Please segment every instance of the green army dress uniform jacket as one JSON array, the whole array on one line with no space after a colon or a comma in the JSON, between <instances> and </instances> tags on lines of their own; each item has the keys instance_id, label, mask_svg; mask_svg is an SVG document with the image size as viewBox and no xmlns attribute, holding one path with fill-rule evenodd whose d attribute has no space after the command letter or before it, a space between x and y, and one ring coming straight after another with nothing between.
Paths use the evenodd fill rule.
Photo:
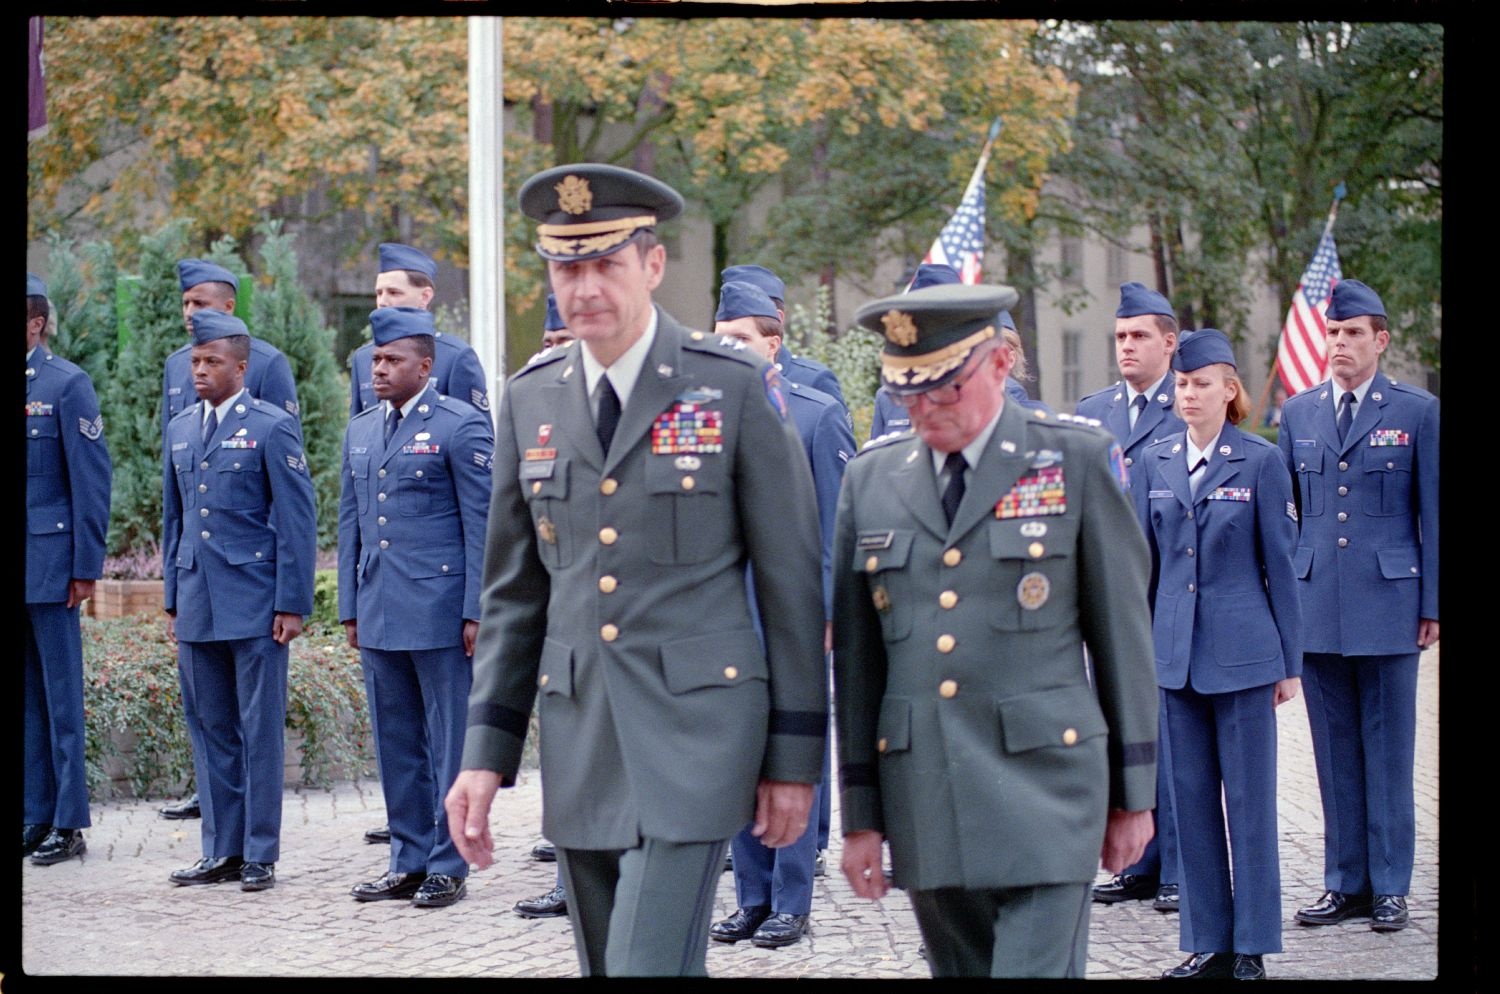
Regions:
<instances>
[{"instance_id":1,"label":"green army dress uniform jacket","mask_svg":"<svg viewBox=\"0 0 1500 994\"><path fill-rule=\"evenodd\" d=\"M813 783L820 779L827 719L816 504L810 471L771 366L718 346L715 337L686 330L659 309L657 334L621 416L607 458L596 437L579 344L553 350L512 376L499 407L479 635L462 767L498 771L505 786L513 783L533 702L539 693L544 835L562 849L614 849L635 847L644 836L679 843L727 839L751 820L759 778ZM767 647L757 641L747 597L746 560L751 561Z\"/></svg>"},{"instance_id":2,"label":"green army dress uniform jacket","mask_svg":"<svg viewBox=\"0 0 1500 994\"><path fill-rule=\"evenodd\" d=\"M844 831L877 830L889 839L895 884L914 891L948 887L983 889L1092 881L1097 870L1109 806L1138 811L1154 807L1157 704L1147 595L1149 551L1115 472L1123 472L1110 438L1101 430L1007 402L949 527L945 524L929 448L912 434L864 450L847 468L837 518L835 556L835 679ZM1088 644L1095 684L1090 687L1081 647Z\"/></svg>"}]
</instances>

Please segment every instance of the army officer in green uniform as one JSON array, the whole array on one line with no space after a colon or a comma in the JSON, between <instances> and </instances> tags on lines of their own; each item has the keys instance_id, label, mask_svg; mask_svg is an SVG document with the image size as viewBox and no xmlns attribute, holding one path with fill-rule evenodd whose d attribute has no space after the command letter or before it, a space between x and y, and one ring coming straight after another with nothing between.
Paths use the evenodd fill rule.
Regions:
<instances>
[{"instance_id":1,"label":"army officer in green uniform","mask_svg":"<svg viewBox=\"0 0 1500 994\"><path fill-rule=\"evenodd\" d=\"M729 838L752 820L761 843L776 849L801 837L822 766L827 706L816 506L810 471L773 367L752 354L721 349L715 336L685 329L650 301L666 262L653 228L681 211L683 199L667 185L628 169L586 162L543 171L522 184L521 210L538 221L538 242L564 322L579 341L540 356L511 377L499 406L480 622L462 767L447 801L450 830L461 853L483 868L492 859L487 815L497 788L513 784L532 705L539 692L544 834L557 847L581 968L586 975L703 975L713 895ZM766 649L757 640L746 590L747 562L751 564Z\"/></svg>"},{"instance_id":2,"label":"army officer in green uniform","mask_svg":"<svg viewBox=\"0 0 1500 994\"><path fill-rule=\"evenodd\" d=\"M914 433L874 443L849 463L840 499L834 556L835 686L842 782L843 868L857 894L876 899L886 892L880 844L889 839L895 886L908 889L935 976L1084 976L1091 882L1101 861L1113 873L1138 858L1150 836L1155 792L1157 707L1147 595L1149 554L1123 487L1122 456L1108 433L1075 419L1024 408L1003 397L1014 356L997 332L996 313L1017 301L1010 287L950 285L871 302L858 311L859 323L883 334L882 382L912 416ZM1084 667L1083 644L1092 657L1092 682Z\"/></svg>"}]
</instances>

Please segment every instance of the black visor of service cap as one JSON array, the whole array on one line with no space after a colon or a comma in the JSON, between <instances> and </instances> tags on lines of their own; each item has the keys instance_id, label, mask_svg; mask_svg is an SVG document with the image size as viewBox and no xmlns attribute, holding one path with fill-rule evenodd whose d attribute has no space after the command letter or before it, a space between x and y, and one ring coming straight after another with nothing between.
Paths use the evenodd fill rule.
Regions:
<instances>
[{"instance_id":1,"label":"black visor of service cap","mask_svg":"<svg viewBox=\"0 0 1500 994\"><path fill-rule=\"evenodd\" d=\"M544 258L555 261L581 261L612 254L655 225L677 216L684 207L683 198L669 186L654 178L626 168L599 163L577 163L554 167L532 176L522 185L517 199L524 214L538 222L536 250Z\"/></svg>"}]
</instances>

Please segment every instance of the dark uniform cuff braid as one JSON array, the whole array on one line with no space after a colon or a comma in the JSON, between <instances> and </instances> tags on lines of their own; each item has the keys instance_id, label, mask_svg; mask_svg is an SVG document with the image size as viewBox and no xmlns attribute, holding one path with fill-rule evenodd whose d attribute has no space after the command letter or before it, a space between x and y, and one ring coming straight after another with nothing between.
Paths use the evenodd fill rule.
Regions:
<instances>
[{"instance_id":1,"label":"dark uniform cuff braid","mask_svg":"<svg viewBox=\"0 0 1500 994\"><path fill-rule=\"evenodd\" d=\"M524 740L529 724L529 715L505 706L488 702L475 703L469 707L467 721L469 726L481 725L496 728Z\"/></svg>"},{"instance_id":2,"label":"dark uniform cuff braid","mask_svg":"<svg viewBox=\"0 0 1500 994\"><path fill-rule=\"evenodd\" d=\"M823 736L827 731L827 716L825 712L808 711L772 710L769 717L769 733L774 734L814 736Z\"/></svg>"}]
</instances>

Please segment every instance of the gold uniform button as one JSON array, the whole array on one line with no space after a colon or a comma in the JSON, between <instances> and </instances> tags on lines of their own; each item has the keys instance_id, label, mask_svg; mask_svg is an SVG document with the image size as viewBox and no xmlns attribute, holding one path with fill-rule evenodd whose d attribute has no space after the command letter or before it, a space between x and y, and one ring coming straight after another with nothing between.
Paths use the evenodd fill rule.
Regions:
<instances>
[{"instance_id":1,"label":"gold uniform button","mask_svg":"<svg viewBox=\"0 0 1500 994\"><path fill-rule=\"evenodd\" d=\"M606 624L601 628L600 633L602 639L607 642L613 642L619 637L619 630L617 626L612 624Z\"/></svg>"},{"instance_id":2,"label":"gold uniform button","mask_svg":"<svg viewBox=\"0 0 1500 994\"><path fill-rule=\"evenodd\" d=\"M938 651L945 654L952 652L956 645L956 639L950 634L942 634L936 641L936 647Z\"/></svg>"},{"instance_id":3,"label":"gold uniform button","mask_svg":"<svg viewBox=\"0 0 1500 994\"><path fill-rule=\"evenodd\" d=\"M888 739L884 738L880 738L877 744L877 750L882 753L886 752L888 748Z\"/></svg>"},{"instance_id":4,"label":"gold uniform button","mask_svg":"<svg viewBox=\"0 0 1500 994\"><path fill-rule=\"evenodd\" d=\"M599 531L599 539L603 545L613 545L617 540L619 536L617 530L611 527L605 527Z\"/></svg>"},{"instance_id":5,"label":"gold uniform button","mask_svg":"<svg viewBox=\"0 0 1500 994\"><path fill-rule=\"evenodd\" d=\"M703 332L699 331L693 331L690 335L691 340L696 341L701 341L705 336Z\"/></svg>"},{"instance_id":6,"label":"gold uniform button","mask_svg":"<svg viewBox=\"0 0 1500 994\"><path fill-rule=\"evenodd\" d=\"M872 573L876 571L879 563L878 557L872 555L867 558L865 562L865 568L866 572Z\"/></svg>"},{"instance_id":7,"label":"gold uniform button","mask_svg":"<svg viewBox=\"0 0 1500 994\"><path fill-rule=\"evenodd\" d=\"M543 674L539 677L538 684L539 687L544 687L548 684L549 680L549 674Z\"/></svg>"},{"instance_id":8,"label":"gold uniform button","mask_svg":"<svg viewBox=\"0 0 1500 994\"><path fill-rule=\"evenodd\" d=\"M1063 732L1062 741L1065 746L1072 746L1076 744L1079 737L1076 729L1069 727Z\"/></svg>"},{"instance_id":9,"label":"gold uniform button","mask_svg":"<svg viewBox=\"0 0 1500 994\"><path fill-rule=\"evenodd\" d=\"M1032 542L1028 547L1028 554L1033 558L1039 558L1043 555L1045 550L1043 544L1039 542Z\"/></svg>"},{"instance_id":10,"label":"gold uniform button","mask_svg":"<svg viewBox=\"0 0 1500 994\"><path fill-rule=\"evenodd\" d=\"M737 678L738 674L737 668L733 666L726 666L723 672L726 679L733 680Z\"/></svg>"},{"instance_id":11,"label":"gold uniform button","mask_svg":"<svg viewBox=\"0 0 1500 994\"><path fill-rule=\"evenodd\" d=\"M613 478L604 478L600 484L600 489L601 493L607 496L615 493L618 488L618 481Z\"/></svg>"},{"instance_id":12,"label":"gold uniform button","mask_svg":"<svg viewBox=\"0 0 1500 994\"><path fill-rule=\"evenodd\" d=\"M601 576L598 582L598 587L601 592L606 594L614 592L618 585L617 580L614 576L610 575Z\"/></svg>"},{"instance_id":13,"label":"gold uniform button","mask_svg":"<svg viewBox=\"0 0 1500 994\"><path fill-rule=\"evenodd\" d=\"M942 554L942 560L945 565L950 567L957 566L961 561L963 557L962 552L956 548L949 548Z\"/></svg>"},{"instance_id":14,"label":"gold uniform button","mask_svg":"<svg viewBox=\"0 0 1500 994\"><path fill-rule=\"evenodd\" d=\"M531 491L534 495L540 493L542 486L541 481L534 481L531 485Z\"/></svg>"},{"instance_id":15,"label":"gold uniform button","mask_svg":"<svg viewBox=\"0 0 1500 994\"><path fill-rule=\"evenodd\" d=\"M958 687L956 681L949 679L941 682L939 686L939 693L941 697L950 699L957 695Z\"/></svg>"},{"instance_id":16,"label":"gold uniform button","mask_svg":"<svg viewBox=\"0 0 1500 994\"><path fill-rule=\"evenodd\" d=\"M696 483L695 479L690 475L683 477L680 482L683 490L691 491L695 487Z\"/></svg>"},{"instance_id":17,"label":"gold uniform button","mask_svg":"<svg viewBox=\"0 0 1500 994\"><path fill-rule=\"evenodd\" d=\"M945 609L952 609L958 602L959 598L955 591L949 590L945 590L940 594L939 599L940 606Z\"/></svg>"}]
</instances>

